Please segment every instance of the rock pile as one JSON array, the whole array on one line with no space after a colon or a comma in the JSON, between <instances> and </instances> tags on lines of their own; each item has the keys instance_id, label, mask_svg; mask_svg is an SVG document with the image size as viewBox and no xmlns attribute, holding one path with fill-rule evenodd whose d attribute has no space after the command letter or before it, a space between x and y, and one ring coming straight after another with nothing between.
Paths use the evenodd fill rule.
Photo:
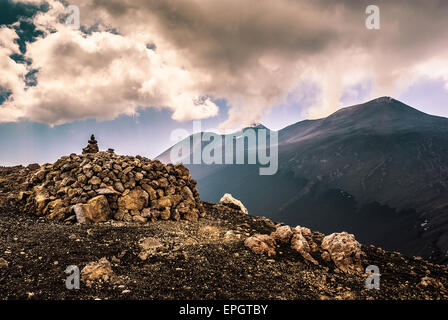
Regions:
<instances>
[{"instance_id":1,"label":"rock pile","mask_svg":"<svg viewBox=\"0 0 448 320\"><path fill-rule=\"evenodd\" d=\"M12 167L0 167L0 208L17 209L21 207L18 205L17 200L19 197L20 192L24 190L28 177L41 167L37 164L31 164L26 167L20 165Z\"/></svg>"},{"instance_id":2,"label":"rock pile","mask_svg":"<svg viewBox=\"0 0 448 320\"><path fill-rule=\"evenodd\" d=\"M192 179L187 168L180 164L175 165L171 164L165 165L157 160L152 160L139 156L120 156L110 152L95 152L98 147L96 139L92 136L87 147L83 149L83 155L72 154L61 158L53 164L46 164L29 177L26 191L20 193L19 200L26 202L25 209L34 213L39 216L45 216L50 219L81 223L92 222L100 222L112 219L126 221L146 222L150 220L162 219L166 220L171 219L175 220L184 219L194 221L201 217L205 216L196 186L196 181Z\"/></svg>"},{"instance_id":3,"label":"rock pile","mask_svg":"<svg viewBox=\"0 0 448 320\"><path fill-rule=\"evenodd\" d=\"M318 265L318 261L310 254L320 254L321 258L328 262L333 261L336 267L344 273L362 272L362 261L364 254L361 250L361 245L356 241L354 236L345 232L339 233L334 233L328 236L324 237L320 246L316 242L310 229L298 226L294 229L289 226L279 226L275 231L268 235L257 234L246 239L244 244L255 253L263 255L272 256L276 255L276 249L280 246L287 246L296 251L306 260Z\"/></svg>"}]
</instances>

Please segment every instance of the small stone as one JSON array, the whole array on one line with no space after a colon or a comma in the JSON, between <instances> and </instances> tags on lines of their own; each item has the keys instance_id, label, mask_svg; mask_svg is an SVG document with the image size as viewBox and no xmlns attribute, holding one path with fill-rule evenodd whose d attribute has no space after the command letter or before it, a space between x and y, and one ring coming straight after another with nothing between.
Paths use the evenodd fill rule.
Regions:
<instances>
[{"instance_id":1,"label":"small stone","mask_svg":"<svg viewBox=\"0 0 448 320\"><path fill-rule=\"evenodd\" d=\"M9 265L8 261L3 258L0 258L0 268L7 268Z\"/></svg>"},{"instance_id":2,"label":"small stone","mask_svg":"<svg viewBox=\"0 0 448 320\"><path fill-rule=\"evenodd\" d=\"M190 221L198 221L199 216L198 211L197 209L192 209L188 211L183 215L183 217L184 219Z\"/></svg>"},{"instance_id":3,"label":"small stone","mask_svg":"<svg viewBox=\"0 0 448 320\"><path fill-rule=\"evenodd\" d=\"M147 218L145 218L139 215L134 215L133 217L133 221L140 223L145 223L147 222Z\"/></svg>"},{"instance_id":4,"label":"small stone","mask_svg":"<svg viewBox=\"0 0 448 320\"><path fill-rule=\"evenodd\" d=\"M104 257L97 261L91 262L84 267L81 272L81 279L89 286L91 281L95 281L99 280L108 281L113 277L113 273L110 262Z\"/></svg>"},{"instance_id":5,"label":"small stone","mask_svg":"<svg viewBox=\"0 0 448 320\"><path fill-rule=\"evenodd\" d=\"M95 176L93 176L89 181L88 183L92 185L97 185L101 184L101 179Z\"/></svg>"},{"instance_id":6,"label":"small stone","mask_svg":"<svg viewBox=\"0 0 448 320\"><path fill-rule=\"evenodd\" d=\"M114 185L114 189L118 191L119 192L124 192L125 190L125 189L122 183L120 182L115 182Z\"/></svg>"},{"instance_id":7,"label":"small stone","mask_svg":"<svg viewBox=\"0 0 448 320\"><path fill-rule=\"evenodd\" d=\"M162 220L168 220L170 218L171 214L170 209L168 208L163 209L165 210L160 211L160 216Z\"/></svg>"},{"instance_id":8,"label":"small stone","mask_svg":"<svg viewBox=\"0 0 448 320\"><path fill-rule=\"evenodd\" d=\"M145 218L151 218L151 212L150 208L144 208L141 212L141 216Z\"/></svg>"},{"instance_id":9,"label":"small stone","mask_svg":"<svg viewBox=\"0 0 448 320\"><path fill-rule=\"evenodd\" d=\"M116 191L111 187L104 187L106 188L101 188L96 190L96 193L99 195L114 195L119 193Z\"/></svg>"},{"instance_id":10,"label":"small stone","mask_svg":"<svg viewBox=\"0 0 448 320\"><path fill-rule=\"evenodd\" d=\"M419 286L424 287L430 287L434 288L443 292L447 291L446 290L444 286L439 280L426 276L422 278L420 283Z\"/></svg>"},{"instance_id":11,"label":"small stone","mask_svg":"<svg viewBox=\"0 0 448 320\"><path fill-rule=\"evenodd\" d=\"M133 169L134 168L130 166L128 167L127 168L123 170L123 174L125 175L132 171Z\"/></svg>"},{"instance_id":12,"label":"small stone","mask_svg":"<svg viewBox=\"0 0 448 320\"><path fill-rule=\"evenodd\" d=\"M138 181L142 180L144 177L142 173L138 172L135 174L135 180Z\"/></svg>"}]
</instances>

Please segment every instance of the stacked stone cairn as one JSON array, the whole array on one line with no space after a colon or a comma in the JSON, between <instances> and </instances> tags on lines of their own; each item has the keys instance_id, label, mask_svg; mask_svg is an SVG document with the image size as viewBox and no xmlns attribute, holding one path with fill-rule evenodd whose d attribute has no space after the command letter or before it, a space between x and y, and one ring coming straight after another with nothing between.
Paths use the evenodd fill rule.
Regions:
<instances>
[{"instance_id":1,"label":"stacked stone cairn","mask_svg":"<svg viewBox=\"0 0 448 320\"><path fill-rule=\"evenodd\" d=\"M87 147L83 148L82 154L95 153L99 152L99 148L96 140L93 134L92 134L88 143Z\"/></svg>"},{"instance_id":2,"label":"stacked stone cairn","mask_svg":"<svg viewBox=\"0 0 448 320\"><path fill-rule=\"evenodd\" d=\"M62 157L53 164L46 164L29 177L26 186L26 190L20 194L19 199L25 203L25 210L52 220L64 221L71 223L103 222L112 219L129 222L133 221L143 223L159 219L168 220L178 220L183 219L194 221L205 215L196 186L196 181L192 179L188 169L181 164L169 164L165 165L158 160L152 160L139 156L121 156L111 152L100 152L93 134L87 147L83 149L83 155L72 154Z\"/></svg>"}]
</instances>

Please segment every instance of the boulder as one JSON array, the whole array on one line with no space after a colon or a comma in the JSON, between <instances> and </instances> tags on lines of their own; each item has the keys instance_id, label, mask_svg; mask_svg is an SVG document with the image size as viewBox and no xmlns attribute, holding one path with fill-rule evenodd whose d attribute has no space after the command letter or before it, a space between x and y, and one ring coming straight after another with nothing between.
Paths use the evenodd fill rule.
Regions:
<instances>
[{"instance_id":1,"label":"boulder","mask_svg":"<svg viewBox=\"0 0 448 320\"><path fill-rule=\"evenodd\" d=\"M134 215L133 217L132 215L132 220L135 222L142 223L146 223L148 221L147 218L143 217L140 215Z\"/></svg>"},{"instance_id":2,"label":"boulder","mask_svg":"<svg viewBox=\"0 0 448 320\"><path fill-rule=\"evenodd\" d=\"M142 188L148 193L150 200L156 200L157 198L157 193L150 185L146 184L142 184Z\"/></svg>"},{"instance_id":3,"label":"boulder","mask_svg":"<svg viewBox=\"0 0 448 320\"><path fill-rule=\"evenodd\" d=\"M167 196L165 197L163 197L157 201L158 208L160 209L167 208L171 208L173 206L173 202L171 198Z\"/></svg>"},{"instance_id":4,"label":"boulder","mask_svg":"<svg viewBox=\"0 0 448 320\"><path fill-rule=\"evenodd\" d=\"M101 184L101 179L95 176L94 176L87 182L92 185L97 185Z\"/></svg>"},{"instance_id":5,"label":"boulder","mask_svg":"<svg viewBox=\"0 0 448 320\"><path fill-rule=\"evenodd\" d=\"M220 204L222 204L236 209L239 210L245 214L248 214L248 211L242 203L242 202L234 198L231 194L227 193L220 199Z\"/></svg>"},{"instance_id":6,"label":"boulder","mask_svg":"<svg viewBox=\"0 0 448 320\"><path fill-rule=\"evenodd\" d=\"M111 211L107 199L104 195L100 195L91 199L85 204L78 204L73 207L78 223L85 223L92 222L94 223L107 221L111 215Z\"/></svg>"},{"instance_id":7,"label":"boulder","mask_svg":"<svg viewBox=\"0 0 448 320\"><path fill-rule=\"evenodd\" d=\"M276 244L274 240L270 236L266 235L257 234L255 235L250 237L246 239L244 243L246 247L247 247L254 252L254 253L263 255L272 256L276 255L275 246Z\"/></svg>"},{"instance_id":8,"label":"boulder","mask_svg":"<svg viewBox=\"0 0 448 320\"><path fill-rule=\"evenodd\" d=\"M325 251L322 256L325 260L331 259L340 270L347 273L362 272L362 259L364 254L361 250L361 244L355 240L354 235L346 232L334 233L323 238L321 246Z\"/></svg>"},{"instance_id":9,"label":"boulder","mask_svg":"<svg viewBox=\"0 0 448 320\"><path fill-rule=\"evenodd\" d=\"M34 194L34 199L36 207L36 215L40 216L40 215L44 214L44 210L46 206L49 201L50 196L48 192L44 187L40 186L36 186L33 190Z\"/></svg>"},{"instance_id":10,"label":"boulder","mask_svg":"<svg viewBox=\"0 0 448 320\"><path fill-rule=\"evenodd\" d=\"M160 216L162 220L168 220L171 216L171 212L169 208L166 208L160 211Z\"/></svg>"},{"instance_id":11,"label":"boulder","mask_svg":"<svg viewBox=\"0 0 448 320\"><path fill-rule=\"evenodd\" d=\"M151 209L149 208L144 208L141 213L141 216L145 218L151 218L152 214L151 213Z\"/></svg>"},{"instance_id":12,"label":"boulder","mask_svg":"<svg viewBox=\"0 0 448 320\"><path fill-rule=\"evenodd\" d=\"M92 282L97 281L107 281L111 280L114 276L111 266L110 262L104 257L97 261L91 262L86 265L81 271L81 280L85 282L87 286L91 286Z\"/></svg>"},{"instance_id":13,"label":"boulder","mask_svg":"<svg viewBox=\"0 0 448 320\"><path fill-rule=\"evenodd\" d=\"M49 202L45 209L44 208L44 213L50 221L51 220L61 220L65 219L66 214L70 211L68 208L64 207L64 202L60 199L56 199L56 200Z\"/></svg>"},{"instance_id":14,"label":"boulder","mask_svg":"<svg viewBox=\"0 0 448 320\"><path fill-rule=\"evenodd\" d=\"M193 208L188 210L183 214L183 218L186 220L191 221L197 221L199 217L199 211L197 209Z\"/></svg>"},{"instance_id":15,"label":"boulder","mask_svg":"<svg viewBox=\"0 0 448 320\"><path fill-rule=\"evenodd\" d=\"M188 186L184 186L182 189L182 194L185 200L186 199L194 199L194 196L191 190Z\"/></svg>"},{"instance_id":16,"label":"boulder","mask_svg":"<svg viewBox=\"0 0 448 320\"><path fill-rule=\"evenodd\" d=\"M120 182L115 182L114 185L114 189L118 191L119 192L124 192L125 190L123 184Z\"/></svg>"},{"instance_id":17,"label":"boulder","mask_svg":"<svg viewBox=\"0 0 448 320\"><path fill-rule=\"evenodd\" d=\"M160 242L160 241L155 238L151 237L147 237L139 240L139 247L143 250L147 251L148 250L154 250L159 248L163 246Z\"/></svg>"},{"instance_id":18,"label":"boulder","mask_svg":"<svg viewBox=\"0 0 448 320\"><path fill-rule=\"evenodd\" d=\"M271 237L278 243L289 244L292 236L293 234L292 228L289 226L281 226L277 228L275 232L271 233Z\"/></svg>"},{"instance_id":19,"label":"boulder","mask_svg":"<svg viewBox=\"0 0 448 320\"><path fill-rule=\"evenodd\" d=\"M149 196L147 192L141 189L134 189L126 193L118 199L118 208L124 210L137 210L139 211L148 206L148 204Z\"/></svg>"},{"instance_id":20,"label":"boulder","mask_svg":"<svg viewBox=\"0 0 448 320\"><path fill-rule=\"evenodd\" d=\"M295 228L293 231L293 235L291 241L291 248L301 254L302 257L316 265L318 265L318 262L312 257L310 253L312 250L312 243L311 246L309 240L306 239L305 235L299 227L299 229ZM306 229L308 228L303 228Z\"/></svg>"}]
</instances>

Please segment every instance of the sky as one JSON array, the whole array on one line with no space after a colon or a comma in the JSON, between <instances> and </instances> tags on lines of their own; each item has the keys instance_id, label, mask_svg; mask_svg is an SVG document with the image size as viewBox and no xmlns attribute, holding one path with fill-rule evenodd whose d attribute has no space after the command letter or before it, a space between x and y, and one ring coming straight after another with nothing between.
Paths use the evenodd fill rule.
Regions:
<instances>
[{"instance_id":1,"label":"sky","mask_svg":"<svg viewBox=\"0 0 448 320\"><path fill-rule=\"evenodd\" d=\"M325 117L343 107L365 102L380 96L391 96L426 113L448 117L448 18L448 0L414 0L374 1L379 10L379 29L366 29L367 7L372 1L354 0L225 0L0 0L0 165L7 165L52 162L62 155L81 152L91 134L95 133L101 149L114 148L119 154L138 154L153 158L176 142L169 138L174 129L182 128L192 131L192 121L201 120L202 128L228 132L259 122L276 131L300 120ZM74 21L73 8L79 10L79 29Z\"/></svg>"}]
</instances>

